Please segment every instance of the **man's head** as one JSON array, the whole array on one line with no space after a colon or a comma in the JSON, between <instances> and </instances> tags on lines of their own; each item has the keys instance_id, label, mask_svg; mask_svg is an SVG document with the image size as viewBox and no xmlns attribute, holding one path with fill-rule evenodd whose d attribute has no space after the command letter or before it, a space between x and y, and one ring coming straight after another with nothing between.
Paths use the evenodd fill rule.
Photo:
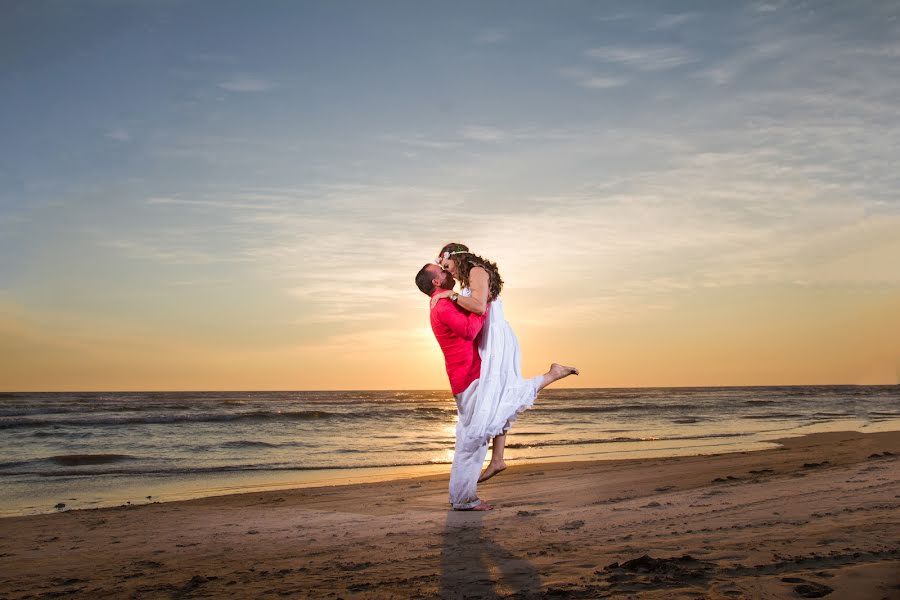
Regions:
<instances>
[{"instance_id":1,"label":"man's head","mask_svg":"<svg viewBox=\"0 0 900 600\"><path fill-rule=\"evenodd\" d=\"M433 294L436 289L453 289L454 281L452 277L445 271L435 264L426 264L420 269L415 278L416 285L420 291L429 296Z\"/></svg>"}]
</instances>

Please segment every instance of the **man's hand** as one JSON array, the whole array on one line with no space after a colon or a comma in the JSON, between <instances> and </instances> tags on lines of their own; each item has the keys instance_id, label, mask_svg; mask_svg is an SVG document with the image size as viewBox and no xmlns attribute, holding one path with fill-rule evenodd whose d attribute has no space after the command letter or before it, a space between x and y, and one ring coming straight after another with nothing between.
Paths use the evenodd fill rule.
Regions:
<instances>
[{"instance_id":1,"label":"man's hand","mask_svg":"<svg viewBox=\"0 0 900 600\"><path fill-rule=\"evenodd\" d=\"M453 290L447 290L437 295L433 296L431 299L430 307L433 309L437 304L440 299L445 298L449 298L453 294Z\"/></svg>"}]
</instances>

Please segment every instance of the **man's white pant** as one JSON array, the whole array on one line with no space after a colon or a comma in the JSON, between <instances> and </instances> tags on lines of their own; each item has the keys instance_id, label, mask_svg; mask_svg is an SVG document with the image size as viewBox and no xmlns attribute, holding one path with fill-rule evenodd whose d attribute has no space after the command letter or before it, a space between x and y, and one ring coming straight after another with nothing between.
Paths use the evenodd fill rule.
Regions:
<instances>
[{"instance_id":1,"label":"man's white pant","mask_svg":"<svg viewBox=\"0 0 900 600\"><path fill-rule=\"evenodd\" d=\"M527 380L521 378L517 369L504 377L489 374L487 378L475 380L466 390L455 396L458 412L455 449L450 478L450 502L454 509L474 508L479 502L477 491L477 480L481 471L490 439L507 431L520 413L533 405L543 382L543 374Z\"/></svg>"},{"instance_id":2,"label":"man's white pant","mask_svg":"<svg viewBox=\"0 0 900 600\"><path fill-rule=\"evenodd\" d=\"M488 446L487 440L478 447L466 449L466 427L471 425L470 421L475 412L474 405L478 397L477 392L479 380L475 380L466 390L455 396L458 412L458 422L456 428L456 442L449 483L450 503L454 509L467 509L478 505L480 501L477 495L477 482L486 454Z\"/></svg>"}]
</instances>

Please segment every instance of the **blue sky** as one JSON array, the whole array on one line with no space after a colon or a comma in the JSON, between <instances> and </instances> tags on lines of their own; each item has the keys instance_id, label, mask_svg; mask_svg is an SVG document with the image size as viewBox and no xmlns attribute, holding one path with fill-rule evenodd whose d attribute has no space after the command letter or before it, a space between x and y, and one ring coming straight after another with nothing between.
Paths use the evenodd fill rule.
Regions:
<instances>
[{"instance_id":1,"label":"blue sky","mask_svg":"<svg viewBox=\"0 0 900 600\"><path fill-rule=\"evenodd\" d=\"M38 385L40 364L58 365L58 386L127 385L127 373L176 348L188 348L202 377L192 380L183 364L160 364L133 385L213 387L220 371L247 360L247 377L233 384L252 387L440 387L443 376L410 279L446 241L464 241L501 264L519 336L561 353L576 331L575 359L591 362L591 339L625 339L691 317L704 326L692 307L758 299L708 327L717 332L737 318L774 333L785 328L764 306L785 306L792 315L825 293L834 309L809 325L825 328L879 311L880 323L900 324L896 306L899 272L900 8L893 2L784 2L708 3L554 2L440 3L404 2L27 2L5 2L0 27L0 307L4 311L0 347L20 357L10 387ZM875 335L863 365L846 356L828 363L841 379L878 380L894 377L898 345ZM747 367L706 376L698 358L696 382L817 379L815 369L794 373ZM664 373L643 380L631 363L619 367L628 377L590 380L594 384L673 384L683 381ZM412 373L374 377L373 373L404 372L384 357L401 347L399 362L432 352ZM289 365L311 360L304 352L331 360L299 371Z\"/></svg>"}]
</instances>

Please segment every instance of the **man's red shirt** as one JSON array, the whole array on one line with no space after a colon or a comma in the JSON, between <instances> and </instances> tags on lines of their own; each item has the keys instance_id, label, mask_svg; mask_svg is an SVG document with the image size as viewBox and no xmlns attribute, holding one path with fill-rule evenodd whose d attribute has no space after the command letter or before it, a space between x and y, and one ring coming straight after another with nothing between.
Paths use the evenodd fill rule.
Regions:
<instances>
[{"instance_id":1,"label":"man's red shirt","mask_svg":"<svg viewBox=\"0 0 900 600\"><path fill-rule=\"evenodd\" d=\"M453 395L459 394L480 377L481 360L478 350L478 337L482 330L487 312L481 316L463 309L447 298L440 300L430 312L430 320L433 332L444 354L446 368ZM447 290L438 289L431 295L433 296Z\"/></svg>"}]
</instances>

